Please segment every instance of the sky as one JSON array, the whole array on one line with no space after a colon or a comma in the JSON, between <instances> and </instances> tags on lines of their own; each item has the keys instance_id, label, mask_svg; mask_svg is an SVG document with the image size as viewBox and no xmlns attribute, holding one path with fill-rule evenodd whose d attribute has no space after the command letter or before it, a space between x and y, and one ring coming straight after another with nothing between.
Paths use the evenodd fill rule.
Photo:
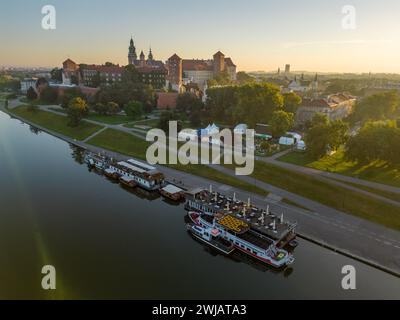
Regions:
<instances>
[{"instance_id":1,"label":"sky","mask_svg":"<svg viewBox=\"0 0 400 320\"><path fill-rule=\"evenodd\" d=\"M175 53L184 58L210 58L219 50L232 58L240 71L267 71L283 69L285 64L291 64L293 70L328 72L375 72L400 73L400 1L396 0L278 0L154 0L150 1L126 0L0 0L0 66L60 67L67 57L78 63L100 64L109 61L123 65L127 64L127 56L130 37L133 36L138 53L143 49L147 55L150 45L156 59L164 61ZM53 5L56 9L56 30L44 30L41 26L43 16L41 12L43 5ZM342 8L347 5L355 6L355 30L344 29L342 25L343 17Z\"/></svg>"}]
</instances>

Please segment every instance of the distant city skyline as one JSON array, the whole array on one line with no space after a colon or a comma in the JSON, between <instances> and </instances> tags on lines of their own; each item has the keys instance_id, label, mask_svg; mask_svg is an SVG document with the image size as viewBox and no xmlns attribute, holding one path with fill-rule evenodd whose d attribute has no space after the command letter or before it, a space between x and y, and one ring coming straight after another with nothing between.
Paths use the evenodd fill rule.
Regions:
<instances>
[{"instance_id":1,"label":"distant city skyline","mask_svg":"<svg viewBox=\"0 0 400 320\"><path fill-rule=\"evenodd\" d=\"M312 72L385 73L400 73L400 23L398 19L400 4L397 0L387 0L384 5L378 0L355 0L349 3L338 0L326 2L315 0L287 1L251 0L247 2L236 0L205 0L200 2L177 0L154 0L150 5L145 2L124 0L108 1L103 0L67 1L54 0L50 2L39 0L33 1L16 0L3 2L0 17L0 39L2 46L0 53L0 66L31 67L60 67L65 58L70 58L76 62L100 64L109 61L122 65L127 65L127 52L131 35L139 52L143 50L147 56L150 46L156 59L165 61L176 52L181 57L208 59L219 50L234 59L239 71L263 71L284 70L286 64L290 64L292 70L303 70ZM41 7L48 4L54 5L57 11L57 29L52 31L41 29ZM342 29L343 5L352 4L356 9L356 30Z\"/></svg>"}]
</instances>

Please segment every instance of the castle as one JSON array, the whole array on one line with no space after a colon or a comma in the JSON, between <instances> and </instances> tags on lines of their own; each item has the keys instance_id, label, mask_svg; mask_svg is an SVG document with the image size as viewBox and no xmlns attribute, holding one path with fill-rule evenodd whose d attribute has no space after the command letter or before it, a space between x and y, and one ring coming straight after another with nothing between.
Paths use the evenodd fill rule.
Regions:
<instances>
[{"instance_id":1,"label":"castle","mask_svg":"<svg viewBox=\"0 0 400 320\"><path fill-rule=\"evenodd\" d=\"M182 85L189 83L196 83L203 92L207 86L207 82L221 74L226 72L232 81L236 80L236 67L231 58L226 57L222 52L218 51L213 57L214 58L209 60L189 59L182 59L176 53L167 60L167 68L169 72L168 76L168 80L173 89L179 92Z\"/></svg>"}]
</instances>

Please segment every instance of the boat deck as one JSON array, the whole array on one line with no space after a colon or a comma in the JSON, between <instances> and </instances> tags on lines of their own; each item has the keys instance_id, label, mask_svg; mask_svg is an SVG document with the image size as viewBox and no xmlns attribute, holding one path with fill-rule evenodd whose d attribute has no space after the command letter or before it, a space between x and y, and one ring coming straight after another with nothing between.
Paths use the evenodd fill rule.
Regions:
<instances>
[{"instance_id":1,"label":"boat deck","mask_svg":"<svg viewBox=\"0 0 400 320\"><path fill-rule=\"evenodd\" d=\"M252 230L256 231L275 240L280 240L286 237L297 225L286 221L281 222L282 213L279 215L271 212L267 209L262 209L255 207L250 204L230 198L218 193L211 193L205 190L196 190L196 193L188 194L186 198L195 201L200 201L203 205L224 215L230 215L248 224Z\"/></svg>"}]
</instances>

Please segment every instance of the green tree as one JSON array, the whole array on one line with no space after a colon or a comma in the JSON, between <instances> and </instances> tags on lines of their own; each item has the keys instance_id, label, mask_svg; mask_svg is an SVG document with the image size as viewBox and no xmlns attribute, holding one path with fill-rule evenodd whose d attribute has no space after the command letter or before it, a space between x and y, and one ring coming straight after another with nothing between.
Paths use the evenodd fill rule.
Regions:
<instances>
[{"instance_id":1,"label":"green tree","mask_svg":"<svg viewBox=\"0 0 400 320\"><path fill-rule=\"evenodd\" d=\"M107 113L107 106L105 104L101 103L96 103L93 108L95 112L101 115L106 115Z\"/></svg>"},{"instance_id":2,"label":"green tree","mask_svg":"<svg viewBox=\"0 0 400 320\"><path fill-rule=\"evenodd\" d=\"M237 73L237 82L241 84L251 83L256 81L256 79L252 76L251 76L245 72L242 71Z\"/></svg>"},{"instance_id":3,"label":"green tree","mask_svg":"<svg viewBox=\"0 0 400 320\"><path fill-rule=\"evenodd\" d=\"M169 133L169 123L172 121L177 121L178 125L178 131L179 133L182 129L182 123L179 116L177 112L171 111L165 111L161 113L158 126L160 129L167 133Z\"/></svg>"},{"instance_id":4,"label":"green tree","mask_svg":"<svg viewBox=\"0 0 400 320\"><path fill-rule=\"evenodd\" d=\"M348 125L341 121L336 121L330 122L326 115L316 114L306 129L305 140L307 147L307 153L313 158L318 159L326 155L330 151L336 151L341 145L345 144L348 138Z\"/></svg>"},{"instance_id":5,"label":"green tree","mask_svg":"<svg viewBox=\"0 0 400 320\"><path fill-rule=\"evenodd\" d=\"M119 105L117 103L113 102L108 102L106 107L107 111L107 113L112 115L115 114L119 113L120 111Z\"/></svg>"},{"instance_id":6,"label":"green tree","mask_svg":"<svg viewBox=\"0 0 400 320\"><path fill-rule=\"evenodd\" d=\"M280 137L284 135L293 127L294 123L294 117L293 113L288 113L284 111L280 110L279 111L275 111L272 116L271 123L270 121L272 134L275 137Z\"/></svg>"},{"instance_id":7,"label":"green tree","mask_svg":"<svg viewBox=\"0 0 400 320\"><path fill-rule=\"evenodd\" d=\"M346 153L345 153L347 160L356 161L363 164L367 164L373 161L379 160L386 161L387 163L396 165L400 164L400 153L398 152L400 145L400 129L396 126L395 122L381 121L375 122L367 122L356 136L351 137L346 146Z\"/></svg>"},{"instance_id":8,"label":"green tree","mask_svg":"<svg viewBox=\"0 0 400 320\"><path fill-rule=\"evenodd\" d=\"M208 85L209 87L220 86L224 86L232 84L232 81L230 75L226 72L221 72L211 80L208 81Z\"/></svg>"},{"instance_id":9,"label":"green tree","mask_svg":"<svg viewBox=\"0 0 400 320\"><path fill-rule=\"evenodd\" d=\"M283 94L284 102L284 110L291 113L296 114L298 108L301 104L302 102L302 98L295 93L291 92Z\"/></svg>"},{"instance_id":10,"label":"green tree","mask_svg":"<svg viewBox=\"0 0 400 320\"><path fill-rule=\"evenodd\" d=\"M176 106L177 111L181 112L187 115L191 115L191 112L200 110L203 106L201 99L196 96L196 95L192 93L186 92L187 93L180 94L177 99Z\"/></svg>"},{"instance_id":11,"label":"green tree","mask_svg":"<svg viewBox=\"0 0 400 320\"><path fill-rule=\"evenodd\" d=\"M27 99L30 101L36 100L38 97L36 91L35 92L34 88L30 87L27 92Z\"/></svg>"},{"instance_id":12,"label":"green tree","mask_svg":"<svg viewBox=\"0 0 400 320\"><path fill-rule=\"evenodd\" d=\"M86 95L78 88L70 88L65 90L63 95L60 97L59 101L62 107L66 109L68 107L71 100L78 97L83 99L86 100Z\"/></svg>"},{"instance_id":13,"label":"green tree","mask_svg":"<svg viewBox=\"0 0 400 320\"><path fill-rule=\"evenodd\" d=\"M137 119L139 119L144 113L144 107L142 103L138 101L131 101L131 102L127 104L124 108L124 110L128 117L134 120Z\"/></svg>"},{"instance_id":14,"label":"green tree","mask_svg":"<svg viewBox=\"0 0 400 320\"><path fill-rule=\"evenodd\" d=\"M86 101L79 97L72 99L69 104L68 108L69 126L73 127L77 127L80 123L84 116L86 116L88 112L88 107Z\"/></svg>"},{"instance_id":15,"label":"green tree","mask_svg":"<svg viewBox=\"0 0 400 320\"><path fill-rule=\"evenodd\" d=\"M393 119L399 109L399 95L396 90L387 92L376 94L366 98L360 101L356 104L354 112L353 117L356 121L361 121L366 122L372 120L376 120Z\"/></svg>"},{"instance_id":16,"label":"green tree","mask_svg":"<svg viewBox=\"0 0 400 320\"><path fill-rule=\"evenodd\" d=\"M48 104L56 104L58 99L58 93L57 89L54 88L49 86L46 86L40 93L40 100Z\"/></svg>"},{"instance_id":17,"label":"green tree","mask_svg":"<svg viewBox=\"0 0 400 320\"><path fill-rule=\"evenodd\" d=\"M261 84L256 83L252 84L248 84L238 87L238 90L236 94L237 99L237 104L234 110L233 117L236 123L242 122L247 123L250 128L255 128L256 124L261 123L266 123L270 122L273 112L283 109L283 98L278 87L267 83Z\"/></svg>"}]
</instances>

